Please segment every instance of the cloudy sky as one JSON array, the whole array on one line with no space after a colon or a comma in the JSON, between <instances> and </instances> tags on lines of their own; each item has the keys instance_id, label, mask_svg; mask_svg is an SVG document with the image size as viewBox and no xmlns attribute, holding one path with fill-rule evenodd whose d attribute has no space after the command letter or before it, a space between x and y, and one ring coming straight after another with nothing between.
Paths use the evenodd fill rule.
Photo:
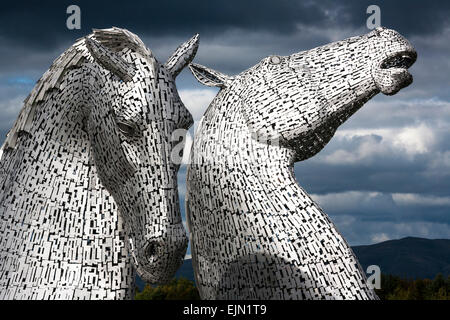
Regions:
<instances>
[{"instance_id":1,"label":"cloudy sky","mask_svg":"<svg viewBox=\"0 0 450 320\"><path fill-rule=\"evenodd\" d=\"M366 244L409 236L433 238L449 238L450 234L450 40L450 1L323 1L267 1L202 1L198 0L136 1L43 1L28 3L17 0L3 3L0 8L0 134L2 142L22 106L22 102L38 79L48 68L54 59L72 44L76 39L89 33L92 28L123 27L139 35L162 63L179 44L198 32L202 41L195 61L227 74L237 74L271 54L286 55L349 37L366 33L366 8L371 4L377 4L381 9L381 22L383 26L395 29L409 39L418 51L419 59L411 69L415 82L394 97L376 96L341 127L326 148L313 158L296 164L295 170L298 181L313 197L330 216L351 245ZM184 102L197 121L218 91L198 84L186 69L177 79L177 85ZM81 7L81 30L67 30L66 25L66 8L74 2ZM184 202L185 166L179 173L180 196Z\"/></svg>"}]
</instances>

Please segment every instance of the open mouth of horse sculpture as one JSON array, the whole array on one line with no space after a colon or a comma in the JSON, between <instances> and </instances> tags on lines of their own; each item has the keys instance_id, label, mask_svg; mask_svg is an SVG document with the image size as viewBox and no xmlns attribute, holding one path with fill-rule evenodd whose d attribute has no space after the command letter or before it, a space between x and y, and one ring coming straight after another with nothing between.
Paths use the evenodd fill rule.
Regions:
<instances>
[{"instance_id":1,"label":"open mouth of horse sculpture","mask_svg":"<svg viewBox=\"0 0 450 320\"><path fill-rule=\"evenodd\" d=\"M396 93L401 89L408 86L413 82L413 78L408 69L414 64L417 58L417 54L413 47L406 41L400 41L399 43L395 44L391 50L386 52L387 57L383 59L378 65L376 65L373 71L373 76L376 83L381 92L387 95L392 95ZM386 30L382 32L389 34L391 30Z\"/></svg>"},{"instance_id":2,"label":"open mouth of horse sculpture","mask_svg":"<svg viewBox=\"0 0 450 320\"><path fill-rule=\"evenodd\" d=\"M417 58L416 52L412 50L407 50L391 54L388 58L387 58L382 61L379 67L382 70L389 71L389 76L395 81L397 81L397 85L390 84L391 88L386 94L391 95L397 92L401 89L409 85L413 82L413 78L408 69L413 65Z\"/></svg>"},{"instance_id":3,"label":"open mouth of horse sculpture","mask_svg":"<svg viewBox=\"0 0 450 320\"><path fill-rule=\"evenodd\" d=\"M400 52L393 55L383 60L380 66L381 69L399 68L408 69L413 65L417 58L417 54L415 52L411 51L409 52Z\"/></svg>"}]
</instances>

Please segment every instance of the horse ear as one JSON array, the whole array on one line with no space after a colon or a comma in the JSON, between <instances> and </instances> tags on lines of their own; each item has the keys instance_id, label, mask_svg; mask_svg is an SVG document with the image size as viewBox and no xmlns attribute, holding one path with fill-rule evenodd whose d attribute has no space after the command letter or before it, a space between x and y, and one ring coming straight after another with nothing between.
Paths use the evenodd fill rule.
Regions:
<instances>
[{"instance_id":1,"label":"horse ear","mask_svg":"<svg viewBox=\"0 0 450 320\"><path fill-rule=\"evenodd\" d=\"M165 64L166 69L171 73L174 78L181 72L184 67L192 61L197 51L199 44L199 34L195 34L192 38L180 45L170 57Z\"/></svg>"},{"instance_id":2,"label":"horse ear","mask_svg":"<svg viewBox=\"0 0 450 320\"><path fill-rule=\"evenodd\" d=\"M112 72L118 76L125 82L131 81L136 71L133 66L124 60L119 56L98 42L87 37L85 39L86 46L89 51L95 60L106 69Z\"/></svg>"},{"instance_id":3,"label":"horse ear","mask_svg":"<svg viewBox=\"0 0 450 320\"><path fill-rule=\"evenodd\" d=\"M207 86L213 86L222 88L226 86L227 82L232 78L219 72L201 65L192 63L188 66L197 80L201 83Z\"/></svg>"}]
</instances>

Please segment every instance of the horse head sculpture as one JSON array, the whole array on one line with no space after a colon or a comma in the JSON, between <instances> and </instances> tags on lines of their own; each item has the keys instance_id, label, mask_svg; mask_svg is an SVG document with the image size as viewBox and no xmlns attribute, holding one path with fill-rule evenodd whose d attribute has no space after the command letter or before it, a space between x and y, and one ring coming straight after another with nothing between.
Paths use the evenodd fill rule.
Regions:
<instances>
[{"instance_id":1,"label":"horse head sculpture","mask_svg":"<svg viewBox=\"0 0 450 320\"><path fill-rule=\"evenodd\" d=\"M139 50L129 50L120 56L106 46L110 45L108 35L100 37L94 33L94 39L86 38L87 47L95 60L103 67L86 73L94 80L87 92L85 109L86 127L91 143L93 155L100 179L103 184L113 196L128 228L128 232L138 273L149 282L159 283L168 281L182 263L186 250L188 240L181 219L177 187L177 174L179 165L172 160L172 150L179 141L173 140L172 133L178 129L188 129L193 123L193 118L180 99L175 84L175 78L194 56L198 46L198 36L194 37L177 49L166 64L160 64L149 49L143 49L142 44L137 43ZM117 85L116 90L111 90L111 74Z\"/></svg>"},{"instance_id":2,"label":"horse head sculpture","mask_svg":"<svg viewBox=\"0 0 450 320\"><path fill-rule=\"evenodd\" d=\"M179 141L172 138L173 131L182 128L187 129L193 122L192 117L181 101L176 89L175 78L193 58L198 48L198 34L181 45L164 64L160 63L138 37L125 29L113 28L96 31L79 40L59 57L39 81L27 99L3 146L0 181L1 225L6 228L0 237L0 298L27 299L52 298L75 299L132 298L134 290L134 273L131 266L131 256L138 273L146 282L163 283L169 281L183 261L187 245L187 238L180 215L177 185L178 164L172 158L172 151Z\"/></svg>"},{"instance_id":3,"label":"horse head sculpture","mask_svg":"<svg viewBox=\"0 0 450 320\"><path fill-rule=\"evenodd\" d=\"M251 130L261 140L278 140L283 145L296 150L298 157L296 161L304 160L315 155L328 143L339 126L344 122L377 93L381 92L387 95L392 95L412 83L412 75L407 71L417 58L416 52L410 43L396 31L379 27L368 34L333 43L310 50L286 56L269 56L253 67L234 77L230 77L197 64L190 64L191 70L196 78L205 85L228 88L240 82L241 109Z\"/></svg>"},{"instance_id":4,"label":"horse head sculpture","mask_svg":"<svg viewBox=\"0 0 450 320\"><path fill-rule=\"evenodd\" d=\"M376 293L367 285L365 275L351 249L325 213L298 184L294 177L293 163L313 157L328 143L339 126L379 92L391 95L413 82L408 69L416 60L417 54L409 42L395 31L378 27L370 33L287 56L269 56L250 69L231 77L197 64L189 65L193 74L203 84L222 88L203 116L197 129L188 165L186 207L188 228L190 232L193 264L201 297L209 299L377 299Z\"/></svg>"}]
</instances>

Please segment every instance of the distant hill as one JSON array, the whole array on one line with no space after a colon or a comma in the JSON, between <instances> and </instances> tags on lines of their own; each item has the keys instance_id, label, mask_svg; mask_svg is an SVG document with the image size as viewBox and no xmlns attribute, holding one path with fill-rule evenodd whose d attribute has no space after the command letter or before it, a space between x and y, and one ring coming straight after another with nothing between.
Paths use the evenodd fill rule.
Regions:
<instances>
[{"instance_id":1,"label":"distant hill","mask_svg":"<svg viewBox=\"0 0 450 320\"><path fill-rule=\"evenodd\" d=\"M391 240L371 245L357 246L352 247L365 271L369 265L379 265L382 273L399 276L403 278L413 279L420 278L428 278L433 279L438 273L442 273L446 277L450 275L450 239L441 239L433 240L421 238L408 237L397 240ZM186 259L183 264L177 272L175 277L184 277L194 282L194 277L191 259ZM144 285L143 280L137 279L137 285L141 290Z\"/></svg>"},{"instance_id":2,"label":"distant hill","mask_svg":"<svg viewBox=\"0 0 450 320\"><path fill-rule=\"evenodd\" d=\"M379 266L383 274L389 274L411 279L422 278L428 278L433 279L438 273L442 273L446 278L450 273L450 239L439 239L433 240L421 238L409 237L398 240L385 241L377 244L362 246L355 246L353 249L365 271L368 265L375 264Z\"/></svg>"}]
</instances>

